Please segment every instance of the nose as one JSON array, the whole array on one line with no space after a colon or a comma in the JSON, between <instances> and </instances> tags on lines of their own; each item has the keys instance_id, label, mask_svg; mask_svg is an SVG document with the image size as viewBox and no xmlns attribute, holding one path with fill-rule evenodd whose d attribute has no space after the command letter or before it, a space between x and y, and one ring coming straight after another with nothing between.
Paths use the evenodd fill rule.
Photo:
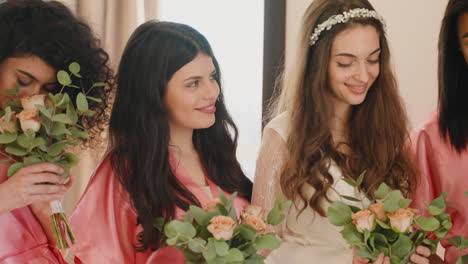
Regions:
<instances>
[{"instance_id":1,"label":"nose","mask_svg":"<svg viewBox=\"0 0 468 264\"><path fill-rule=\"evenodd\" d=\"M208 84L206 85L205 90L205 99L210 100L216 100L219 95L220 89L218 84L216 80L210 80Z\"/></svg>"},{"instance_id":2,"label":"nose","mask_svg":"<svg viewBox=\"0 0 468 264\"><path fill-rule=\"evenodd\" d=\"M360 82L366 83L369 81L370 77L368 66L366 63L360 63L355 73L354 78Z\"/></svg>"}]
</instances>

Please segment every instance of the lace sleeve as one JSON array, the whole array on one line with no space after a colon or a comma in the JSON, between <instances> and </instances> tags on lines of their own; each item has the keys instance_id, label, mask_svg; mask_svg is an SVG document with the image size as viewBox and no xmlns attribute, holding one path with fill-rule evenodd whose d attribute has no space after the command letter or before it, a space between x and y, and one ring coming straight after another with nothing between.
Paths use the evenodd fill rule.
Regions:
<instances>
[{"instance_id":1,"label":"lace sleeve","mask_svg":"<svg viewBox=\"0 0 468 264\"><path fill-rule=\"evenodd\" d=\"M268 213L274 205L276 197L281 193L280 180L280 175L287 150L286 144L282 137L274 130L270 128L265 128L259 155L256 166L256 172L253 189L252 204L263 207Z\"/></svg>"}]
</instances>

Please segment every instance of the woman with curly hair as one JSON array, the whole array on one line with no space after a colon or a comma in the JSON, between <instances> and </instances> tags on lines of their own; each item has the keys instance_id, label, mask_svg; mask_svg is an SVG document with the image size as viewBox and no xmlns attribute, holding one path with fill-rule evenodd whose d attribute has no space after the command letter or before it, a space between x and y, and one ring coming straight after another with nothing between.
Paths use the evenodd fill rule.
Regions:
<instances>
[{"instance_id":1,"label":"woman with curly hair","mask_svg":"<svg viewBox=\"0 0 468 264\"><path fill-rule=\"evenodd\" d=\"M468 189L468 106L467 102L468 94L468 0L449 0L442 23L439 38L438 75L439 99L439 107L428 120L416 128L412 136L412 146L414 151L416 163L420 174L418 183L415 187L414 202L415 207L423 210L428 203L437 197L444 191L448 191L447 200L451 202L447 207L447 212L451 216L453 225L447 237L458 236L468 237L468 199L464 194ZM445 250L445 262L450 263L455 263L460 255L468 254L468 248L463 253L443 239L441 243Z\"/></svg>"},{"instance_id":2,"label":"woman with curly hair","mask_svg":"<svg viewBox=\"0 0 468 264\"><path fill-rule=\"evenodd\" d=\"M56 77L58 70L67 68L71 62L76 61L81 65L83 87L90 87L95 82L110 82L113 73L108 66L108 56L102 48L88 25L80 21L62 4L55 1L45 2L38 0L16 0L0 3L0 107L5 108L7 100L17 100L23 97L47 92L56 93L60 92ZM48 201L61 199L71 185L54 173L61 173L63 169L53 164L43 163L28 166L21 169L10 178L6 177L9 164L1 163L0 171L0 263L64 263L61 254L54 248L54 237L49 218L50 212ZM90 108L97 113L92 117L83 117L78 123L90 131L91 140L98 136L109 119L107 111L109 87L94 87L88 95L101 99L102 103L90 102ZM77 89L66 89L74 103L77 95ZM18 86L19 91L16 97L11 96L5 91L17 89ZM44 181L55 185L43 185Z\"/></svg>"}]
</instances>

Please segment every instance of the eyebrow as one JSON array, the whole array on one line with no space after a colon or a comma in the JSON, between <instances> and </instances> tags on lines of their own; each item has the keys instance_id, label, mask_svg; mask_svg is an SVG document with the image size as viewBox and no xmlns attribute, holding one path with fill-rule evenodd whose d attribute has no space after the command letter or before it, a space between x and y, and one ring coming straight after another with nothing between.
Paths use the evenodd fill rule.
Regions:
<instances>
[{"instance_id":1,"label":"eyebrow","mask_svg":"<svg viewBox=\"0 0 468 264\"><path fill-rule=\"evenodd\" d=\"M39 82L39 81L36 77L29 73L25 71L18 69L16 69L16 71L27 76L37 82ZM48 82L50 83L45 83L44 86L56 85L58 83L56 82Z\"/></svg>"},{"instance_id":2,"label":"eyebrow","mask_svg":"<svg viewBox=\"0 0 468 264\"><path fill-rule=\"evenodd\" d=\"M192 80L197 80L202 79L202 76L192 76L188 78L183 81ZM216 69L212 71L211 75L216 74L217 70L216 72Z\"/></svg>"},{"instance_id":3,"label":"eyebrow","mask_svg":"<svg viewBox=\"0 0 468 264\"><path fill-rule=\"evenodd\" d=\"M337 56L342 56L355 58L356 56L352 54L346 53L341 53L334 55ZM370 56L382 50L380 49L382 48L377 48L377 49L370 53L369 56Z\"/></svg>"},{"instance_id":4,"label":"eyebrow","mask_svg":"<svg viewBox=\"0 0 468 264\"><path fill-rule=\"evenodd\" d=\"M36 77L29 73L21 70L20 69L16 69L16 71L23 74L36 81L37 83L38 79Z\"/></svg>"}]
</instances>

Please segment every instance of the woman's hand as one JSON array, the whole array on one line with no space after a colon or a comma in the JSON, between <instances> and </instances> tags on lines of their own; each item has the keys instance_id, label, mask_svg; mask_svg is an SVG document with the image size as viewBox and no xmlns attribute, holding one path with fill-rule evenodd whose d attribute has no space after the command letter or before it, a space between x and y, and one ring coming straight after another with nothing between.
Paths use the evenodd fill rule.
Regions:
<instances>
[{"instance_id":1,"label":"woman's hand","mask_svg":"<svg viewBox=\"0 0 468 264\"><path fill-rule=\"evenodd\" d=\"M415 253L411 255L410 259L412 263L419 264L429 264L429 258L431 255L431 251L426 247L422 246L418 246ZM370 259L365 259L358 256L356 248L354 248L353 260L353 264L362 264L369 263ZM377 259L373 264L390 264L390 258L388 257L384 257L384 255L380 254Z\"/></svg>"},{"instance_id":2,"label":"woman's hand","mask_svg":"<svg viewBox=\"0 0 468 264\"><path fill-rule=\"evenodd\" d=\"M22 168L6 181L0 184L0 212L5 212L33 204L48 202L54 200L61 200L71 185L71 182L65 185L65 179L55 174L59 174L63 173L63 168L51 163L39 163ZM52 183L50 184L43 184L45 183Z\"/></svg>"}]
</instances>

